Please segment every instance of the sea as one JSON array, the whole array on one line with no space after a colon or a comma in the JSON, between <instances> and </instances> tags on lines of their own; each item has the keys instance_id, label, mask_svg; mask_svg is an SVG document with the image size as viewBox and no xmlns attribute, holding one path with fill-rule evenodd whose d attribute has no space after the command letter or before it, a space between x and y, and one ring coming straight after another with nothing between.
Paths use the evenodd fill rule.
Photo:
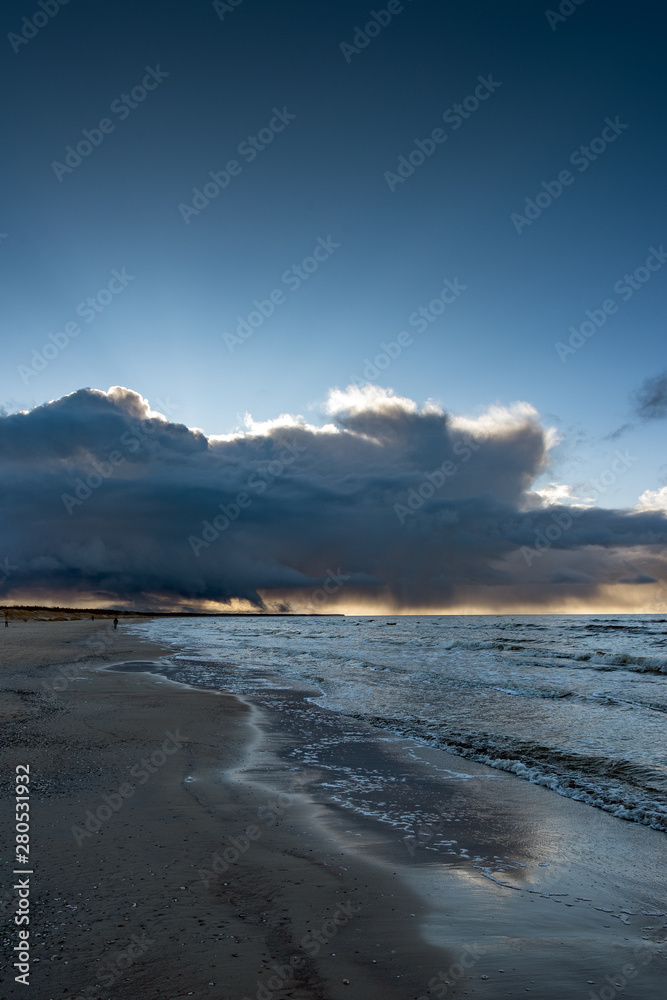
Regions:
<instances>
[{"instance_id":1,"label":"sea","mask_svg":"<svg viewBox=\"0 0 667 1000\"><path fill-rule=\"evenodd\" d=\"M330 713L399 735L417 745L431 745L526 780L629 821L667 832L667 618L657 615L515 615L421 616L251 616L208 618L161 618L127 625L127 630L174 650L162 663L162 670L175 681L229 691L258 704L277 706L290 693Z\"/></svg>"}]
</instances>

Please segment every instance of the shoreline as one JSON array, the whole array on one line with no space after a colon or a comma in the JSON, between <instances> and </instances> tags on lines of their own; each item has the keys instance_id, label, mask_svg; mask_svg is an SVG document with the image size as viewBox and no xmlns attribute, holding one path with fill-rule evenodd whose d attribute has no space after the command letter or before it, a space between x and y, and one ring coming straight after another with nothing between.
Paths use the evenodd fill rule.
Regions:
<instances>
[{"instance_id":1,"label":"shoreline","mask_svg":"<svg viewBox=\"0 0 667 1000\"><path fill-rule=\"evenodd\" d=\"M173 652L100 622L22 623L4 636L13 665L3 668L4 773L28 758L35 768L33 834L36 847L35 932L31 981L51 997L230 997L365 997L374 992L395 998L470 995L483 998L531 990L546 998L596 995L605 988L649 1000L660 997L666 920L649 892L657 873L663 834L616 819L505 774L279 694L253 700L170 681L159 674L106 668L124 661L153 661ZM408 837L374 808L392 786L399 789L398 806L416 823ZM636 970L629 994L608 984L635 956ZM96 831L73 835L104 804L111 812ZM5 966L2 977L9 996L21 995ZM10 800L3 796L3 829L13 817ZM414 788L420 812L407 802Z\"/></svg>"},{"instance_id":2,"label":"shoreline","mask_svg":"<svg viewBox=\"0 0 667 1000\"><path fill-rule=\"evenodd\" d=\"M117 661L160 656L160 648L119 633L102 655L90 656L81 641L97 631L95 622L22 625L11 667L3 667L3 690L15 698L5 720L4 773L25 760L34 772L32 826L36 874L32 877L34 933L30 981L42 997L105 998L247 997L280 995L273 986L261 987L299 958L298 977L285 986L295 997L363 997L374 988L397 1000L418 989L437 961L439 951L420 940L408 917L397 923L375 903L382 893L397 915L414 911L416 897L363 862L341 858L321 837L307 798L294 802L283 817L279 790L267 792L225 774L242 766L254 738L249 707L233 695L185 688L158 676L102 669ZM213 872L215 859L244 837L251 824L260 825L261 835L232 863L232 878ZM4 996L23 996L6 963L1 976ZM50 699L40 688L43 680L66 676L67 686ZM14 802L3 795L3 831L10 834ZM171 755L160 750L169 732L183 745ZM134 793L124 799L123 785L134 784ZM87 835L86 820L101 827ZM124 801L106 819L118 796ZM73 663L77 669L64 674L63 667Z\"/></svg>"},{"instance_id":3,"label":"shoreline","mask_svg":"<svg viewBox=\"0 0 667 1000\"><path fill-rule=\"evenodd\" d=\"M636 656L637 671L611 681L612 691L597 695L598 675L582 671L579 677L554 678L549 670L524 690L520 670L528 666L528 678L535 664L509 663L510 676L504 684L496 684L473 666L469 683L455 663L445 667L442 678L427 669L423 677L426 686L423 698L399 691L393 643L369 650L368 663L359 649L362 670L357 678L349 668L350 638L362 624L357 620L325 637L341 640L341 657L331 643L310 662L307 649L322 628L298 626L294 636L307 636L294 650L295 666L272 664L265 634L277 635L279 642L289 641L290 627L257 629L258 644L254 649L239 639L239 625L193 628L190 624L136 626L136 633L166 638L175 656L167 671L171 678L202 687L226 689L260 699L266 686L310 691L316 704L385 731L516 776L558 794L585 803L624 820L667 833L667 789L659 726L667 706L651 684L653 673L644 673L646 655ZM457 640L443 645L444 655L460 646L469 655L485 658L487 649L505 648L505 635L495 635L482 641ZM510 698L504 704L492 705L488 723L480 725L471 694L479 684L483 696ZM655 717L641 719L638 733L621 714L630 707ZM196 639L200 630L213 641L210 656ZM626 653L600 651L599 661L625 659ZM365 638L375 639L384 622L362 630ZM219 659L227 636L230 662ZM331 677L326 662L315 668L320 655L331 658ZM530 711L533 706L544 727L534 726ZM564 739L552 739L550 712L554 711L553 727ZM619 725L626 734L620 745L615 738ZM579 709L577 739L571 727ZM415 668L418 690L422 663ZM468 706L460 713L459 698ZM516 724L507 723L516 711ZM636 746L627 738L631 734L638 741ZM521 643L511 649L526 651Z\"/></svg>"}]
</instances>

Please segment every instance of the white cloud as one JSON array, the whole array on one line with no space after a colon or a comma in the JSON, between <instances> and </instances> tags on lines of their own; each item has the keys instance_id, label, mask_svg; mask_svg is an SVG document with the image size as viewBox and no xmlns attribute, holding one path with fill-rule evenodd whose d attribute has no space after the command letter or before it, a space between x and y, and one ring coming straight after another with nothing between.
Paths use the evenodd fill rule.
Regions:
<instances>
[{"instance_id":1,"label":"white cloud","mask_svg":"<svg viewBox=\"0 0 667 1000\"><path fill-rule=\"evenodd\" d=\"M640 511L651 510L658 510L667 511L667 485L658 490L647 490L640 496L636 509Z\"/></svg>"},{"instance_id":2,"label":"white cloud","mask_svg":"<svg viewBox=\"0 0 667 1000\"><path fill-rule=\"evenodd\" d=\"M359 413L371 411L378 413L388 413L400 411L407 413L418 413L418 406L414 401L404 397L396 396L393 390L369 384L365 386L355 386L351 385L344 389L335 388L330 391L325 406L325 411L331 416L346 414L353 416Z\"/></svg>"},{"instance_id":3,"label":"white cloud","mask_svg":"<svg viewBox=\"0 0 667 1000\"><path fill-rule=\"evenodd\" d=\"M547 505L557 504L562 505L569 505L575 503L577 499L571 492L572 487L566 484L550 483L541 488L534 490L533 493L541 497Z\"/></svg>"}]
</instances>

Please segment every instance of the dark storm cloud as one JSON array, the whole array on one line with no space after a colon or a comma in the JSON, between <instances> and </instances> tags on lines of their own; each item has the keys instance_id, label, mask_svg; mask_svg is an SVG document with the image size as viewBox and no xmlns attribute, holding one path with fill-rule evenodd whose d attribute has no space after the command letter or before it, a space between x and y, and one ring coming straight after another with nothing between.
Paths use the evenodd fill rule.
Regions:
<instances>
[{"instance_id":1,"label":"dark storm cloud","mask_svg":"<svg viewBox=\"0 0 667 1000\"><path fill-rule=\"evenodd\" d=\"M630 402L634 416L642 423L663 419L667 418L667 370L656 376L645 379L637 390L630 394ZM609 435L607 439L616 440L623 436L626 432L632 430L636 425L628 421Z\"/></svg>"},{"instance_id":2,"label":"dark storm cloud","mask_svg":"<svg viewBox=\"0 0 667 1000\"><path fill-rule=\"evenodd\" d=\"M633 396L633 401L636 414L642 421L649 421L667 418L667 371L656 376L646 379Z\"/></svg>"},{"instance_id":3,"label":"dark storm cloud","mask_svg":"<svg viewBox=\"0 0 667 1000\"><path fill-rule=\"evenodd\" d=\"M0 561L6 557L0 580L5 599L91 598L148 605L241 600L317 604L314 594L383 600L387 606L445 608L479 587L499 600L548 602L567 593L590 595L601 585L629 579L622 553L645 554L644 570L655 573L667 535L667 517L660 511L633 512L548 506L530 487L548 463L549 434L524 403L510 410L493 409L474 422L452 417L433 405L422 408L376 388L332 392L329 402L330 425L319 429L289 417L230 436L213 438L155 415L138 394L117 387L106 393L86 389L23 413L0 416L0 465L3 480Z\"/></svg>"}]
</instances>

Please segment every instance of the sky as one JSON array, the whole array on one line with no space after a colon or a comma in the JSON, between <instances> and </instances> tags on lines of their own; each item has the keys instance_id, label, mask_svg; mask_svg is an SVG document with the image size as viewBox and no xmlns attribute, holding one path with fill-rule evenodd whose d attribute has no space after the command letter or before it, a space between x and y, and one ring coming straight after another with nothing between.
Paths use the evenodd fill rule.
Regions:
<instances>
[{"instance_id":1,"label":"sky","mask_svg":"<svg viewBox=\"0 0 667 1000\"><path fill-rule=\"evenodd\" d=\"M0 459L5 487L0 556L7 567L0 589L10 601L68 593L97 602L278 601L311 600L333 574L348 576L326 606L384 601L393 608L523 607L540 580L541 608L653 607L659 589L667 489L664 325L667 235L664 188L664 14L657 4L608 2L430 4L420 0L369 5L357 2L71 2L6 2L2 10L5 157L0 239L4 363L0 371ZM255 498L233 543L192 551L210 509L232 501L261 461L285 464L273 487ZM526 536L501 527L540 507L595 507L532 560L520 550L535 543L536 521ZM150 504L161 510L160 546L178 572L133 567L115 546L129 521L151 534ZM449 458L465 429L484 444L465 467L402 519L396 508ZM124 458L81 508L61 500L112 449ZM107 427L127 424L120 434L165 431L160 446L114 449ZM327 512L332 490L357 512L335 527ZM467 518L480 502L485 512L455 540L441 518ZM281 457L294 432L308 450L286 465ZM489 546L488 518L495 516L508 546ZM363 559L358 555L369 538L366 506L379 533ZM349 425L350 413L372 422L373 434ZM35 427L49 446L35 452ZM168 479L171 506L159 491Z\"/></svg>"}]
</instances>

